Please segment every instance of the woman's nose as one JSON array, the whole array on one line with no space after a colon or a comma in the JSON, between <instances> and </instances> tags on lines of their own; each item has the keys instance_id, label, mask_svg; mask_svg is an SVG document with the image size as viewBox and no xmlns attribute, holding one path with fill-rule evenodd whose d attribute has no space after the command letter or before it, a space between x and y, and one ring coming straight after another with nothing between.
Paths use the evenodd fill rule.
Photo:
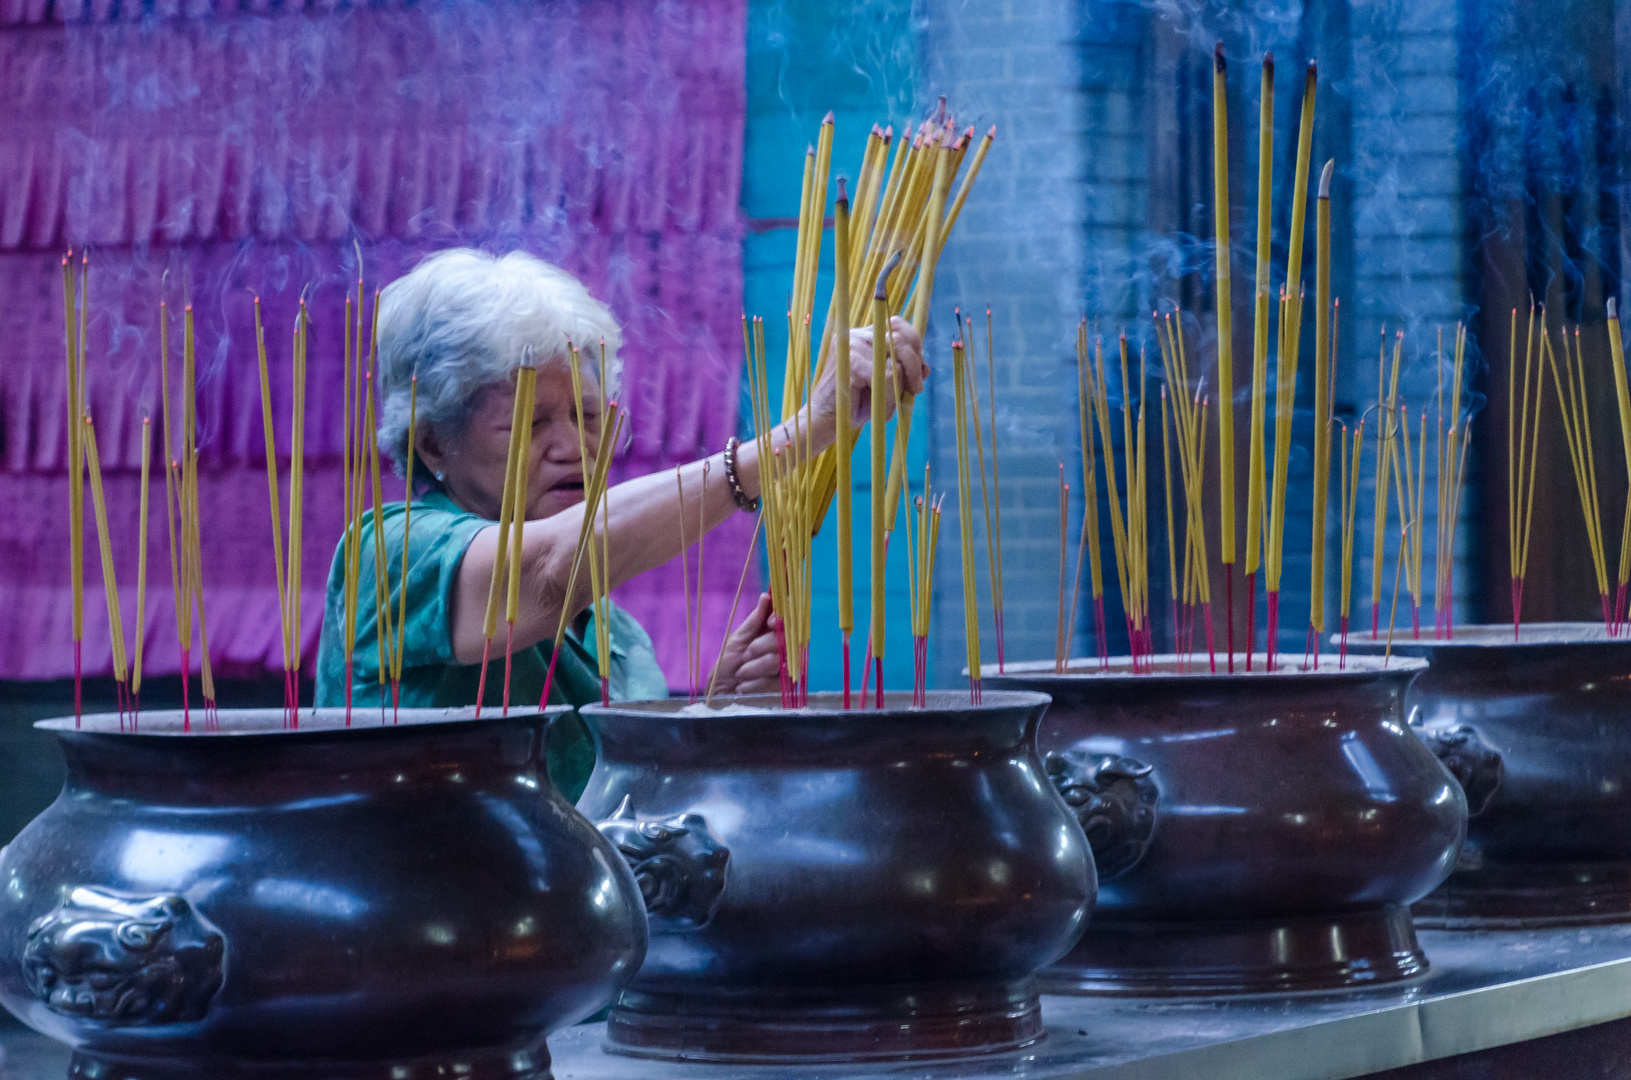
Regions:
<instances>
[{"instance_id":1,"label":"woman's nose","mask_svg":"<svg viewBox=\"0 0 1631 1080\"><path fill-rule=\"evenodd\" d=\"M579 433L575 423L556 421L549 424L545 430L544 453L549 461L565 464L575 463L580 460L581 454Z\"/></svg>"}]
</instances>

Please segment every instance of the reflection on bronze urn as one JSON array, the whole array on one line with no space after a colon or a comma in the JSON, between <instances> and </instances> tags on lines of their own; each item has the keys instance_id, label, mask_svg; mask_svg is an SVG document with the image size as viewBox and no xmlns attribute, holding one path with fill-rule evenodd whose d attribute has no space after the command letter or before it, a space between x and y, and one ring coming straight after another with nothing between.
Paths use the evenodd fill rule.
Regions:
<instances>
[{"instance_id":1,"label":"reflection on bronze urn","mask_svg":"<svg viewBox=\"0 0 1631 1080\"><path fill-rule=\"evenodd\" d=\"M397 722L345 724L340 709L301 713L299 730L284 730L281 710L222 711L219 732L184 732L177 714L143 713L138 734L108 715L41 723L61 740L69 769L61 796L0 853L0 1003L31 1027L75 1047L70 1076L150 1080L316 1080L460 1075L476 1080L541 1080L550 1076L545 1034L604 1005L639 966L648 936L636 882L613 846L552 789L544 767L543 742L553 709L471 719L468 710L402 710Z\"/></svg>"},{"instance_id":2,"label":"reflection on bronze urn","mask_svg":"<svg viewBox=\"0 0 1631 1080\"><path fill-rule=\"evenodd\" d=\"M1067 952L1086 924L1095 882L1090 850L1078 824L1054 791L1035 749L1036 726L1048 700L1039 694L989 693L974 707L963 693L930 693L928 708L911 708L909 694L886 695L885 708L843 710L834 695L812 695L807 709L781 710L775 697L716 699L717 709L678 701L590 707L602 740L600 762L579 805L630 860L651 908L651 945L645 964L609 1014L608 1048L616 1052L674 1060L763 1061L851 1061L924 1058L1013 1049L1043 1037L1034 974Z\"/></svg>"},{"instance_id":3,"label":"reflection on bronze urn","mask_svg":"<svg viewBox=\"0 0 1631 1080\"><path fill-rule=\"evenodd\" d=\"M1631 637L1609 637L1601 624L1589 623L1524 624L1515 642L1512 625L1457 626L1450 641L1394 637L1393 654L1424 657L1431 665L1408 695L1416 730L1463 784L1472 813L1467 842L1455 870L1443 886L1415 906L1417 924L1456 929L1527 927L1631 921ZM1374 653L1386 644L1350 639L1350 648Z\"/></svg>"},{"instance_id":4,"label":"reflection on bronze urn","mask_svg":"<svg viewBox=\"0 0 1631 1080\"><path fill-rule=\"evenodd\" d=\"M1008 664L1004 675L986 668L986 687L1043 691L1054 697L1037 739L1052 779L1082 820L1102 875L1094 922L1076 948L1042 976L1045 991L1141 994L1248 993L1358 987L1405 979L1425 972L1427 963L1413 932L1408 906L1440 884L1453 864L1465 831L1466 802L1448 772L1405 725L1404 694L1426 665L1417 660L1350 658L1344 671L1331 658L1316 669L1209 675L1205 663L1156 656L1149 673L1131 674L1126 661L1079 661L1061 674L1052 663Z\"/></svg>"}]
</instances>

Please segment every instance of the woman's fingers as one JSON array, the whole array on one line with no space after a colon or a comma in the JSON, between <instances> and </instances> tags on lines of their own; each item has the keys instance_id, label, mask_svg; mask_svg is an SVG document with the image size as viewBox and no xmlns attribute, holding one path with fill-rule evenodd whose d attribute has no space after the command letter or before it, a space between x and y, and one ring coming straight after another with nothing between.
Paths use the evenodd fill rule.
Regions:
<instances>
[{"instance_id":1,"label":"woman's fingers","mask_svg":"<svg viewBox=\"0 0 1631 1080\"><path fill-rule=\"evenodd\" d=\"M754 607L728 636L720 663L719 688L729 692L743 693L752 691L745 688L747 683L763 676L763 657L768 651L772 656L770 675L777 674L774 661L775 643L771 597L766 593L761 593Z\"/></svg>"},{"instance_id":2,"label":"woman's fingers","mask_svg":"<svg viewBox=\"0 0 1631 1080\"><path fill-rule=\"evenodd\" d=\"M900 316L894 316L890 323L890 342L892 355L896 362L898 376L907 390L915 395L922 392L927 371L922 354L922 340L912 325Z\"/></svg>"},{"instance_id":3,"label":"woman's fingers","mask_svg":"<svg viewBox=\"0 0 1631 1080\"><path fill-rule=\"evenodd\" d=\"M733 645L739 643L744 647L755 639L762 635L768 626L772 613L771 596L767 593L761 593L754 607L730 634Z\"/></svg>"}]
</instances>

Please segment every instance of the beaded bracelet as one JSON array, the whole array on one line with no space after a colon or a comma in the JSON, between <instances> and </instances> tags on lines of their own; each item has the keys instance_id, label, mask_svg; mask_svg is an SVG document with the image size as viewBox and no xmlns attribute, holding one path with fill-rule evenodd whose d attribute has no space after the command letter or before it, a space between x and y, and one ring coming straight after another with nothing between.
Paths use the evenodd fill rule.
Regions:
<instances>
[{"instance_id":1,"label":"beaded bracelet","mask_svg":"<svg viewBox=\"0 0 1631 1080\"><path fill-rule=\"evenodd\" d=\"M733 500L741 511L752 513L758 511L760 504L760 499L748 499L740 484L737 471L737 450L741 441L733 435L727 441L723 454L725 474L730 487Z\"/></svg>"}]
</instances>

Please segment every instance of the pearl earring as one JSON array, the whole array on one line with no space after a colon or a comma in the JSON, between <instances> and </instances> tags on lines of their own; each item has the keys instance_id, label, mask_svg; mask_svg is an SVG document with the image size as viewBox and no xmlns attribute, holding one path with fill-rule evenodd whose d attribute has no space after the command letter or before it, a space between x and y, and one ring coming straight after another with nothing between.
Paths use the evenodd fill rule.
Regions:
<instances>
[{"instance_id":1,"label":"pearl earring","mask_svg":"<svg viewBox=\"0 0 1631 1080\"><path fill-rule=\"evenodd\" d=\"M439 484L440 483L445 481L445 473L441 471L437 471L434 475Z\"/></svg>"}]
</instances>

